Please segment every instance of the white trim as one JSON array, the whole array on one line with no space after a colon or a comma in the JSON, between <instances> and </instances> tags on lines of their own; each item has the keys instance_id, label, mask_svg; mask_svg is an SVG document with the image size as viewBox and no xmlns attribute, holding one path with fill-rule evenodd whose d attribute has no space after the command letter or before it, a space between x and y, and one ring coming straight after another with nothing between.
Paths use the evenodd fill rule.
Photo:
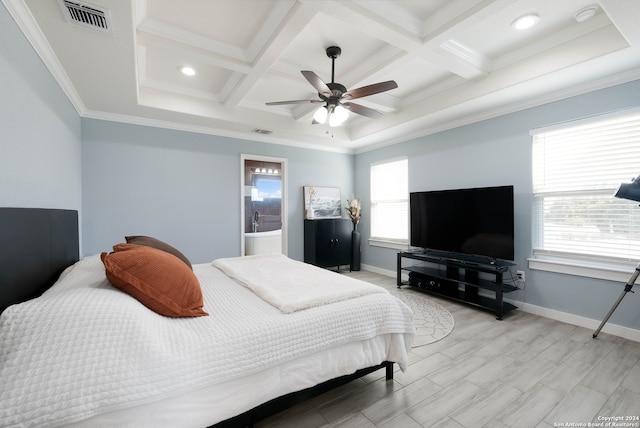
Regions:
<instances>
[{"instance_id":1,"label":"white trim","mask_svg":"<svg viewBox=\"0 0 640 428\"><path fill-rule=\"evenodd\" d=\"M382 160L369 164L369 200L370 216L371 220L369 225L370 231L369 245L380 246L397 249L405 249L397 245L407 245L409 240L409 193L408 189L409 169L409 159L406 155ZM406 209L406 214L405 225L407 229L403 232L392 230L382 230L380 221L385 220L380 213L379 206L386 206L389 204L396 204ZM406 186L404 195L398 193L405 186L400 186L399 181L394 187L388 187L389 173L390 167L392 172L399 173L401 169L405 174L402 180ZM394 210L393 219L386 217L387 223L397 218L399 222L401 218L398 214L401 210ZM386 190L381 193L385 193L384 198L380 198L381 188ZM387 174L380 174L380 170L385 170ZM385 233L373 233L375 228L380 229L375 231ZM377 194L378 198L374 198L374 194ZM396 167L402 164L402 168ZM378 170L378 174L373 172ZM390 192L390 196L385 194ZM385 237L378 235L388 235ZM397 174L393 175L397 178Z\"/></svg>"},{"instance_id":2,"label":"white trim","mask_svg":"<svg viewBox=\"0 0 640 428\"><path fill-rule=\"evenodd\" d=\"M602 320L597 320L581 316L555 310L517 301L508 301L525 312L551 319L569 324L574 325L592 330L591 335L598 328ZM630 328L614 324L607 323L600 332L610 334L630 340L640 342L640 330ZM606 315L603 312L603 317Z\"/></svg>"},{"instance_id":3,"label":"white trim","mask_svg":"<svg viewBox=\"0 0 640 428\"><path fill-rule=\"evenodd\" d=\"M361 265L361 270L372 272L378 274L389 277L396 278L397 273L394 271L389 270L370 265L362 264Z\"/></svg>"},{"instance_id":4,"label":"white trim","mask_svg":"<svg viewBox=\"0 0 640 428\"><path fill-rule=\"evenodd\" d=\"M574 261L569 261L557 259L550 259L528 258L528 265L529 269L593 278L621 282L626 283L634 271L634 267L630 266L606 265L601 265L581 263Z\"/></svg>"},{"instance_id":5,"label":"white trim","mask_svg":"<svg viewBox=\"0 0 640 428\"><path fill-rule=\"evenodd\" d=\"M555 131L578 126L586 125L591 123L613 119L623 116L639 114L640 112L640 108L636 107L628 108L618 110L604 114L599 114L582 118L583 119L570 120L538 128L530 129L530 135L532 136L547 132Z\"/></svg>"},{"instance_id":6,"label":"white trim","mask_svg":"<svg viewBox=\"0 0 640 428\"><path fill-rule=\"evenodd\" d=\"M369 238L368 242L370 246L389 248L393 249L406 251L408 248L408 242L403 242L391 241L373 237Z\"/></svg>"},{"instance_id":7,"label":"white trim","mask_svg":"<svg viewBox=\"0 0 640 428\"><path fill-rule=\"evenodd\" d=\"M411 141L431 135L453 129L510 114L520 112L547 104L563 100L634 81L640 78L639 69L635 68L581 84L506 104L492 109L487 109L460 116L452 116L441 122L437 123L431 121L418 129L380 142L358 147L353 150L353 154L362 154L401 143Z\"/></svg>"},{"instance_id":8,"label":"white trim","mask_svg":"<svg viewBox=\"0 0 640 428\"><path fill-rule=\"evenodd\" d=\"M369 163L370 167L391 163L397 162L405 160L409 160L408 156L404 155L396 157Z\"/></svg>"},{"instance_id":9,"label":"white trim","mask_svg":"<svg viewBox=\"0 0 640 428\"><path fill-rule=\"evenodd\" d=\"M513 304L524 312L555 320L561 322L593 330L592 334L599 326L602 320L597 320L556 310L543 307L511 299L504 299L505 301ZM614 324L607 323L600 332L609 334L633 341L640 342L640 330L630 328ZM364 270L394 278L397 276L397 272L368 265L361 265L362 270ZM502 322L509 322L508 319Z\"/></svg>"},{"instance_id":10,"label":"white trim","mask_svg":"<svg viewBox=\"0 0 640 428\"><path fill-rule=\"evenodd\" d=\"M80 117L86 113L87 109L82 99L76 90L71 80L50 45L25 2L19 1L1 0L22 32L62 90Z\"/></svg>"},{"instance_id":11,"label":"white trim","mask_svg":"<svg viewBox=\"0 0 640 428\"><path fill-rule=\"evenodd\" d=\"M352 154L351 150L343 147L331 146L324 144L284 140L280 137L255 133L249 135L245 132L227 130L210 126L204 126L143 117L87 110L79 115L83 118L144 126L210 135L221 137L226 137L271 144L331 152Z\"/></svg>"},{"instance_id":12,"label":"white trim","mask_svg":"<svg viewBox=\"0 0 640 428\"><path fill-rule=\"evenodd\" d=\"M640 155L640 148L635 142L640 121L640 108L636 107L532 130L533 224L533 255L534 259L550 260L550 264L539 268L555 271L556 258L568 265L578 265L575 275L609 279L607 263L622 263L630 259L640 259L640 255L634 247L634 236L640 229L630 218L628 211L632 205L627 201L620 201L613 198L616 188L637 172L634 160ZM580 209L579 219L571 220L571 212ZM607 216L610 224L615 226L603 226L602 216ZM589 264L584 265L580 260L589 258ZM566 222L558 218L570 218ZM594 171L585 174L585 169Z\"/></svg>"}]
</instances>

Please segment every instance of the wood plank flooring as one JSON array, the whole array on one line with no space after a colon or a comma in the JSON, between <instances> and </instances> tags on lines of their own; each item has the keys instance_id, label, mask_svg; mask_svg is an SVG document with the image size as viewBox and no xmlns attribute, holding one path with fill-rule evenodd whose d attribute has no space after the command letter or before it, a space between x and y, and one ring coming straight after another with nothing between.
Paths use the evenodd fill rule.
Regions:
<instances>
[{"instance_id":1,"label":"wood plank flooring","mask_svg":"<svg viewBox=\"0 0 640 428\"><path fill-rule=\"evenodd\" d=\"M258 428L282 427L410 428L428 427L443 428L518 427L546 428L565 426L640 427L640 343L601 333L596 340L592 338L593 331L515 310L507 314L503 321L497 321L492 314L433 296L427 296L446 307L454 316L455 328L449 336L435 343L412 349L410 365L404 374L397 369L393 381L384 381L384 371L379 371L310 400L256 424ZM364 271L347 274L392 290L396 279Z\"/></svg>"}]
</instances>

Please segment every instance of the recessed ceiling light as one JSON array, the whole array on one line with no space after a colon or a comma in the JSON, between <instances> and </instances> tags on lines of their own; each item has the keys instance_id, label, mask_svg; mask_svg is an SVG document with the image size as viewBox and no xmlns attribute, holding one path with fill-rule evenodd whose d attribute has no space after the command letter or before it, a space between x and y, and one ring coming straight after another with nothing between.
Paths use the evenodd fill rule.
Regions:
<instances>
[{"instance_id":1,"label":"recessed ceiling light","mask_svg":"<svg viewBox=\"0 0 640 428\"><path fill-rule=\"evenodd\" d=\"M598 7L596 6L589 6L587 7L582 9L574 14L574 18L577 22L581 23L586 21L594 17L597 11Z\"/></svg>"},{"instance_id":2,"label":"recessed ceiling light","mask_svg":"<svg viewBox=\"0 0 640 428\"><path fill-rule=\"evenodd\" d=\"M535 25L541 20L538 14L528 14L523 16L522 16L511 23L512 27L518 30L522 30L530 28Z\"/></svg>"},{"instance_id":3,"label":"recessed ceiling light","mask_svg":"<svg viewBox=\"0 0 640 428\"><path fill-rule=\"evenodd\" d=\"M191 68L193 67L185 66L181 66L180 68L179 66L179 70L183 75L188 76L194 76L196 73L195 69Z\"/></svg>"}]
</instances>

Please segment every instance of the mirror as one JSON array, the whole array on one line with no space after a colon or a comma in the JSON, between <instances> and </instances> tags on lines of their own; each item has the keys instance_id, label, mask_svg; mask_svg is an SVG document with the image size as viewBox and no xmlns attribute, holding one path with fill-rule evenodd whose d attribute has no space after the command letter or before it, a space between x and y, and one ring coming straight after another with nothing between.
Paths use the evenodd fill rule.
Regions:
<instances>
[{"instance_id":1,"label":"mirror","mask_svg":"<svg viewBox=\"0 0 640 428\"><path fill-rule=\"evenodd\" d=\"M286 159L241 154L242 187L241 194L241 255L247 255L266 254L275 252L287 255L286 188Z\"/></svg>"}]
</instances>

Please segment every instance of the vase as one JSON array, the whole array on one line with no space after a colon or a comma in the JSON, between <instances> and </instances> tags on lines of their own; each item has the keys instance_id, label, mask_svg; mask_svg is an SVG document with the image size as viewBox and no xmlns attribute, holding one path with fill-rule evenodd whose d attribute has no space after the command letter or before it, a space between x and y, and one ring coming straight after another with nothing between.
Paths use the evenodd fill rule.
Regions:
<instances>
[{"instance_id":1,"label":"vase","mask_svg":"<svg viewBox=\"0 0 640 428\"><path fill-rule=\"evenodd\" d=\"M361 239L360 233L357 229L357 224L355 224L352 232L351 247L351 258L350 271L360 271L360 257L361 253L360 249Z\"/></svg>"}]
</instances>

